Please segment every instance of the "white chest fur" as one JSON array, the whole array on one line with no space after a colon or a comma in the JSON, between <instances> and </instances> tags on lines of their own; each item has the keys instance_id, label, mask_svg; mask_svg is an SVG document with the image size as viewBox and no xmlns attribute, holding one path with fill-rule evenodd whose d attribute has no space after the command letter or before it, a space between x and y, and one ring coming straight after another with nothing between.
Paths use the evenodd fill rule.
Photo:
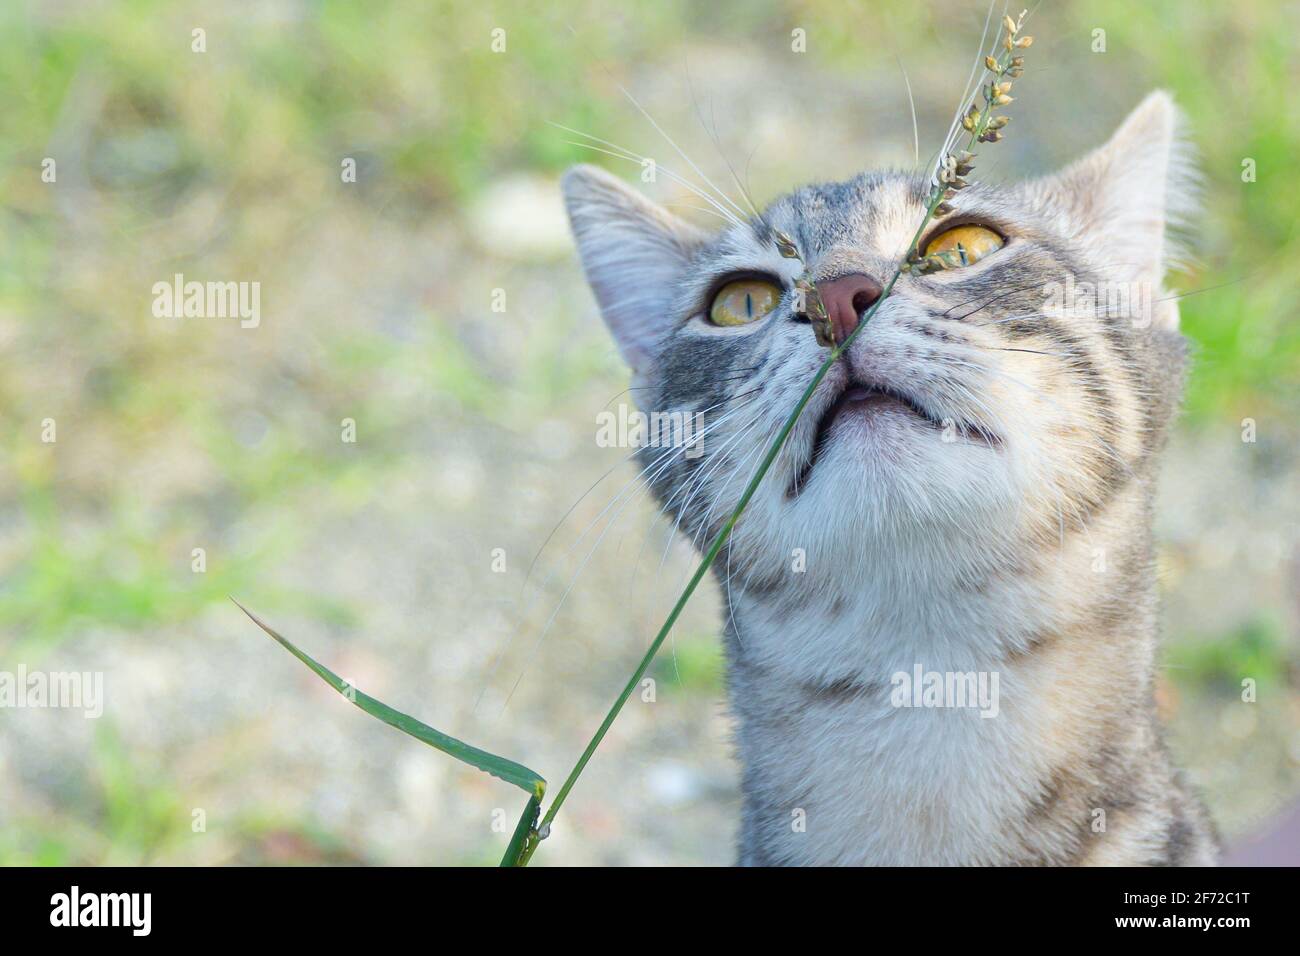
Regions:
<instances>
[{"instance_id":1,"label":"white chest fur","mask_svg":"<svg viewBox=\"0 0 1300 956\"><path fill-rule=\"evenodd\" d=\"M1009 664L1037 633L1053 626L1059 609L1035 599L1018 579L975 589L917 574L878 572L859 579L851 597L841 592L793 606L780 596L765 598L733 590L735 637L732 646L731 703L738 720L747 814L745 840L756 844L750 861L821 864L987 864L1007 861L1012 850L998 835L1012 830L1040 796L1056 755L1046 739L1056 722L1044 713L1053 700L1043 685L1051 677L1034 664Z\"/></svg>"}]
</instances>

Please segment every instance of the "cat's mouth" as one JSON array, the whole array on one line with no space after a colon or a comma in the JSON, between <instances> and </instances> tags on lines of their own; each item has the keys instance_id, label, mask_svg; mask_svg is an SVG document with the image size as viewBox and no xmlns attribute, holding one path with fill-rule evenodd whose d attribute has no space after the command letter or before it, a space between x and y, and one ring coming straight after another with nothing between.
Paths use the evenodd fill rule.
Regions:
<instances>
[{"instance_id":1,"label":"cat's mouth","mask_svg":"<svg viewBox=\"0 0 1300 956\"><path fill-rule=\"evenodd\" d=\"M918 400L904 391L892 387L857 383L846 383L836 398L826 408L819 419L808 458L798 472L787 490L787 497L796 497L809 479L813 470L831 443L833 426L841 418L847 416L872 416L891 410L901 410L920 423L928 427L953 436L978 441L991 447L1002 444L997 435L976 423L939 418Z\"/></svg>"}]
</instances>

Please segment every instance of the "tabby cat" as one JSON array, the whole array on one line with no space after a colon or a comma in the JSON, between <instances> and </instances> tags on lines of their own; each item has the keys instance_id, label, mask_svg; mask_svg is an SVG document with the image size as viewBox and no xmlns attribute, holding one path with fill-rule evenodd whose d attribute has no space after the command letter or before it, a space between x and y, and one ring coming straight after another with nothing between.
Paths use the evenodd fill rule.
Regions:
<instances>
[{"instance_id":1,"label":"tabby cat","mask_svg":"<svg viewBox=\"0 0 1300 956\"><path fill-rule=\"evenodd\" d=\"M929 225L920 249L959 251L954 266L923 275L905 273L820 385L714 566L723 596L729 701L736 721L744 807L738 855L742 864L1027 865L1213 863L1213 828L1166 753L1156 715L1157 592L1151 504L1161 448L1179 403L1186 361L1176 303L1161 285L1175 248L1168 225L1190 203L1191 181L1171 98L1157 91L1138 106L1107 143L1053 176L1012 185L975 184L953 199L955 210ZM697 542L709 542L735 506L757 461L825 357L792 286L801 265L777 251L776 229L793 239L843 339L887 285L923 217L927 177L891 171L795 190L750 219L710 235L670 214L606 172L583 165L568 172L562 186L585 272L646 410L705 414L704 455L644 451L651 486L670 517Z\"/></svg>"}]
</instances>

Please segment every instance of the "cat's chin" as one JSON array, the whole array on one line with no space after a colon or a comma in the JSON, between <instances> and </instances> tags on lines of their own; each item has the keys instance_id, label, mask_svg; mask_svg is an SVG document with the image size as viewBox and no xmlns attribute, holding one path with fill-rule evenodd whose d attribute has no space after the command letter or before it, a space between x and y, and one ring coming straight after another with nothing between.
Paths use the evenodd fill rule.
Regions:
<instances>
[{"instance_id":1,"label":"cat's chin","mask_svg":"<svg viewBox=\"0 0 1300 956\"><path fill-rule=\"evenodd\" d=\"M822 439L814 453L813 469L817 460L836 451L854 457L860 455L869 456L874 460L884 459L887 463L897 458L900 452L905 452L908 444L941 432L942 425L931 420L901 398L887 393L874 391L859 397L852 397L837 404L837 408L828 414Z\"/></svg>"},{"instance_id":2,"label":"cat's chin","mask_svg":"<svg viewBox=\"0 0 1300 956\"><path fill-rule=\"evenodd\" d=\"M806 460L787 489L787 498L797 497L832 459L856 459L871 470L915 464L917 444L949 444L956 441L977 442L990 449L1001 445L1000 439L981 428L938 418L923 404L905 392L894 388L853 384L845 387L837 399L822 413Z\"/></svg>"}]
</instances>

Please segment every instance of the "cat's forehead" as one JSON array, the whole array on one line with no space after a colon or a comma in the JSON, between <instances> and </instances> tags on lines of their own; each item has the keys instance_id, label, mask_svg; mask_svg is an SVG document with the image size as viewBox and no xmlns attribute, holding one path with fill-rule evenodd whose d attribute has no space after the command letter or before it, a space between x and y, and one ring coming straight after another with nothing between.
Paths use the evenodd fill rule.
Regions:
<instances>
[{"instance_id":1,"label":"cat's forehead","mask_svg":"<svg viewBox=\"0 0 1300 956\"><path fill-rule=\"evenodd\" d=\"M924 208L928 191L925 178L899 172L865 173L847 181L804 186L775 201L764 214L767 222L793 238L804 254L815 261L841 247L855 248L867 253L893 258L911 239Z\"/></svg>"},{"instance_id":2,"label":"cat's forehead","mask_svg":"<svg viewBox=\"0 0 1300 956\"><path fill-rule=\"evenodd\" d=\"M793 240L804 258L821 277L862 267L872 260L895 262L913 237L927 200L928 185L924 177L902 172L868 172L846 181L807 185L776 199L752 222L723 231L703 252L701 265L718 270L743 267L766 268L776 274L792 276L802 268L790 260L782 260L776 249L774 232L778 230Z\"/></svg>"}]
</instances>

